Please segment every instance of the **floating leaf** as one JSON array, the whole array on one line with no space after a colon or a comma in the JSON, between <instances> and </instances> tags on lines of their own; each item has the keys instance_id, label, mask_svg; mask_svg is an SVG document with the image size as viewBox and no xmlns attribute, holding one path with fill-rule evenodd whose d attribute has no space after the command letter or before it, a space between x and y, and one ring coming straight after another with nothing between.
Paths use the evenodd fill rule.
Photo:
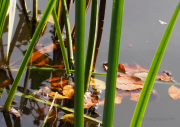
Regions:
<instances>
[{"instance_id":1,"label":"floating leaf","mask_svg":"<svg viewBox=\"0 0 180 127\"><path fill-rule=\"evenodd\" d=\"M69 84L69 80L62 78L63 79L59 78L61 77L55 76L49 79L52 86L56 87L60 88L58 87L63 87L67 85L70 85L74 86L74 84L72 81L71 84Z\"/></svg>"},{"instance_id":2,"label":"floating leaf","mask_svg":"<svg viewBox=\"0 0 180 127\"><path fill-rule=\"evenodd\" d=\"M168 92L171 98L174 98L172 99L176 100L180 99L180 88L177 87L173 85L169 88Z\"/></svg>"},{"instance_id":3,"label":"floating leaf","mask_svg":"<svg viewBox=\"0 0 180 127\"><path fill-rule=\"evenodd\" d=\"M106 86L104 81L94 78L91 78L90 84L94 90L95 89L101 90L106 89Z\"/></svg>"},{"instance_id":4,"label":"floating leaf","mask_svg":"<svg viewBox=\"0 0 180 127\"><path fill-rule=\"evenodd\" d=\"M119 76L117 77L116 88L118 89L131 91L129 90L137 90L142 89L143 85L143 81L138 77L131 75L121 75L123 76Z\"/></svg>"},{"instance_id":5,"label":"floating leaf","mask_svg":"<svg viewBox=\"0 0 180 127\"><path fill-rule=\"evenodd\" d=\"M62 91L64 96L69 97L67 98L72 98L74 95L74 88L70 85L65 85L67 86L63 87L63 91Z\"/></svg>"},{"instance_id":6,"label":"floating leaf","mask_svg":"<svg viewBox=\"0 0 180 127\"><path fill-rule=\"evenodd\" d=\"M64 99L68 97L62 95L58 93L56 95L56 99ZM51 91L48 95L53 98L55 97L55 92Z\"/></svg>"},{"instance_id":7,"label":"floating leaf","mask_svg":"<svg viewBox=\"0 0 180 127\"><path fill-rule=\"evenodd\" d=\"M84 108L89 108L95 105L99 102L99 97L96 95L91 94L90 92L86 92L84 95Z\"/></svg>"},{"instance_id":8,"label":"floating leaf","mask_svg":"<svg viewBox=\"0 0 180 127\"><path fill-rule=\"evenodd\" d=\"M74 123L74 114L68 114L64 115L62 118L61 116L61 120L65 121L63 122L68 122L73 125Z\"/></svg>"}]
</instances>

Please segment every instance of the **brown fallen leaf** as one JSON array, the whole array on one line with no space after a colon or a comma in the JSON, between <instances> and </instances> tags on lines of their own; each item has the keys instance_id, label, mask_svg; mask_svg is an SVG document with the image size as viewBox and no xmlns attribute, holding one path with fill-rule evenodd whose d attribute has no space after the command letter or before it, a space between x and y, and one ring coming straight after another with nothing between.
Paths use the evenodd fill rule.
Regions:
<instances>
[{"instance_id":1,"label":"brown fallen leaf","mask_svg":"<svg viewBox=\"0 0 180 127\"><path fill-rule=\"evenodd\" d=\"M0 88L3 88L7 86L12 83L12 80L11 79L7 79L1 83L0 84Z\"/></svg>"},{"instance_id":2,"label":"brown fallen leaf","mask_svg":"<svg viewBox=\"0 0 180 127\"><path fill-rule=\"evenodd\" d=\"M74 95L74 89L71 85L67 85L63 87L63 92L62 90L63 95L69 98L72 98Z\"/></svg>"},{"instance_id":3,"label":"brown fallen leaf","mask_svg":"<svg viewBox=\"0 0 180 127\"><path fill-rule=\"evenodd\" d=\"M11 106L9 112L12 114L20 120L22 119L20 114L18 110L17 110L12 107Z\"/></svg>"},{"instance_id":4,"label":"brown fallen leaf","mask_svg":"<svg viewBox=\"0 0 180 127\"><path fill-rule=\"evenodd\" d=\"M60 69L65 69L65 65L53 65L52 67Z\"/></svg>"},{"instance_id":5,"label":"brown fallen leaf","mask_svg":"<svg viewBox=\"0 0 180 127\"><path fill-rule=\"evenodd\" d=\"M68 97L62 95L58 93L56 93L56 99L64 99ZM55 92L51 91L48 95L53 98L55 97Z\"/></svg>"},{"instance_id":6,"label":"brown fallen leaf","mask_svg":"<svg viewBox=\"0 0 180 127\"><path fill-rule=\"evenodd\" d=\"M95 105L99 102L99 97L96 95L91 94L90 92L86 92L84 95L84 108L89 108Z\"/></svg>"},{"instance_id":7,"label":"brown fallen leaf","mask_svg":"<svg viewBox=\"0 0 180 127\"><path fill-rule=\"evenodd\" d=\"M158 79L164 81L169 81L174 82L172 79L172 77L169 72L165 71L161 72L160 71L156 77Z\"/></svg>"},{"instance_id":8,"label":"brown fallen leaf","mask_svg":"<svg viewBox=\"0 0 180 127\"><path fill-rule=\"evenodd\" d=\"M101 90L106 89L106 86L104 81L94 78L91 77L90 85L91 85L93 89L96 89Z\"/></svg>"},{"instance_id":9,"label":"brown fallen leaf","mask_svg":"<svg viewBox=\"0 0 180 127\"><path fill-rule=\"evenodd\" d=\"M173 85L169 88L168 92L171 98L174 98L172 99L176 100L180 99L180 88L177 87Z\"/></svg>"},{"instance_id":10,"label":"brown fallen leaf","mask_svg":"<svg viewBox=\"0 0 180 127\"><path fill-rule=\"evenodd\" d=\"M117 89L125 90L129 91L134 90L139 90L143 88L143 81L138 77L131 75L121 75L123 76L119 76L117 77L116 86Z\"/></svg>"}]
</instances>

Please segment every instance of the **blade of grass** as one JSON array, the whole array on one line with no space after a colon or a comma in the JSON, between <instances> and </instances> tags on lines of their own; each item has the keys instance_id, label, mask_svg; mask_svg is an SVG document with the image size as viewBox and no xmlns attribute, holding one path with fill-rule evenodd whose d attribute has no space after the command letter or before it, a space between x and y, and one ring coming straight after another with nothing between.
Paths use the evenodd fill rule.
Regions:
<instances>
[{"instance_id":1,"label":"blade of grass","mask_svg":"<svg viewBox=\"0 0 180 127\"><path fill-rule=\"evenodd\" d=\"M8 57L9 53L10 43L11 41L13 28L15 16L16 6L16 0L11 0L10 3L10 10L11 10L9 14L9 22L8 35L7 48L6 57L6 61L8 61Z\"/></svg>"},{"instance_id":2,"label":"blade of grass","mask_svg":"<svg viewBox=\"0 0 180 127\"><path fill-rule=\"evenodd\" d=\"M0 11L0 37L1 37L4 25L6 18L7 11L10 3L10 0L3 0L2 3L2 5Z\"/></svg>"},{"instance_id":3,"label":"blade of grass","mask_svg":"<svg viewBox=\"0 0 180 127\"><path fill-rule=\"evenodd\" d=\"M75 73L75 92L74 107L75 111L74 124L75 127L83 127L84 125L84 120L83 116L84 112L84 52L85 34L85 4L86 6L85 0L76 0L75 3L75 21L76 25L75 32L75 48L76 46L75 53Z\"/></svg>"},{"instance_id":4,"label":"blade of grass","mask_svg":"<svg viewBox=\"0 0 180 127\"><path fill-rule=\"evenodd\" d=\"M153 60L151 64L149 72L144 84L143 89L142 89L140 97L136 106L136 107L131 123L130 127L140 127L142 122L143 117L148 103L151 91L153 87L156 76L158 72L158 70L160 66L164 53L169 40L171 34L175 24L177 18L180 10L180 1L173 15L165 32L157 50Z\"/></svg>"},{"instance_id":5,"label":"blade of grass","mask_svg":"<svg viewBox=\"0 0 180 127\"><path fill-rule=\"evenodd\" d=\"M52 12L53 17L56 29L60 44L60 46L62 53L65 65L66 69L66 72L67 76L70 76L69 65L67 57L65 48L64 43L61 32L60 28L56 14L55 9L53 9Z\"/></svg>"},{"instance_id":6,"label":"blade of grass","mask_svg":"<svg viewBox=\"0 0 180 127\"><path fill-rule=\"evenodd\" d=\"M85 92L87 92L89 87L89 83L92 71L94 57L96 42L96 37L97 21L97 16L98 4L98 0L92 0L91 16L90 27L89 35L88 46L86 55L85 70Z\"/></svg>"},{"instance_id":7,"label":"blade of grass","mask_svg":"<svg viewBox=\"0 0 180 127\"><path fill-rule=\"evenodd\" d=\"M50 15L55 4L56 0L49 0L48 4L47 5L43 15L38 25L34 35L27 50L20 67L15 79L13 83L9 94L6 100L3 110L4 112L8 112L10 108L15 93L18 85L22 76L27 65L30 59L31 53L32 55L32 50L39 37L39 33L40 34L45 22L47 21Z\"/></svg>"},{"instance_id":8,"label":"blade of grass","mask_svg":"<svg viewBox=\"0 0 180 127\"><path fill-rule=\"evenodd\" d=\"M62 0L62 4L63 10L64 19L66 31L67 46L68 55L68 59L71 66L75 65L74 64L73 48L72 43L71 33L70 29L70 25L68 15L68 11L66 3L66 0Z\"/></svg>"},{"instance_id":9,"label":"blade of grass","mask_svg":"<svg viewBox=\"0 0 180 127\"><path fill-rule=\"evenodd\" d=\"M108 68L106 82L105 101L103 116L103 127L112 127L113 125L114 104L116 87L116 82L118 66L118 61L120 44L121 32L123 18L124 0L113 0L113 4L112 17L111 24L110 41L109 45L108 62Z\"/></svg>"}]
</instances>

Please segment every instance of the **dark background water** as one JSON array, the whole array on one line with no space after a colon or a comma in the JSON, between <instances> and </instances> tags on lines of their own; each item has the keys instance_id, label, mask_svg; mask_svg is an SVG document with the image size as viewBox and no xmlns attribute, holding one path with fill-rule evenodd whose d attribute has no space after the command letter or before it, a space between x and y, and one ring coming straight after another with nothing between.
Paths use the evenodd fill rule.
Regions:
<instances>
[{"instance_id":1,"label":"dark background water","mask_svg":"<svg viewBox=\"0 0 180 127\"><path fill-rule=\"evenodd\" d=\"M149 68L157 48L166 29L167 25L163 25L159 23L159 20L169 23L171 17L179 1L175 0L171 1L167 0L147 1L139 0L134 1L132 0L126 0L124 8L123 24L121 40L119 63L136 63L145 66ZM158 97L151 96L147 108L142 124L142 127L164 126L165 127L177 127L180 123L180 115L179 110L180 100L174 100L169 96L168 91L170 84L160 83L155 83L153 88L158 93ZM20 7L16 9L15 23L14 25L12 42L16 45L14 49L9 49L12 53L10 60L11 63L22 57L28 46L31 36L29 29L26 23L25 18L18 0L17 5ZM180 82L179 74L180 72L180 59L179 51L180 45L180 34L179 27L180 29L179 17L178 19L170 39L160 67L160 71L166 70L171 73L174 79L178 82ZM104 24L104 29L103 33L95 70L97 72L104 72L102 65L103 62L107 62L110 28L112 4L112 1L108 0L106 4L106 12ZM114 127L126 127L130 125L131 120L137 102L131 100L129 95L122 100L121 104L115 105L114 123ZM32 102L28 101L22 108L22 117L21 126L41 126L46 114L37 112L38 106L42 108L44 104L38 102L32 106ZM28 82L28 89L36 92L41 86L46 85L49 77L52 73L49 73L45 76L40 72L31 72ZM52 42L50 30L52 30L52 24L48 23L45 32L38 43L46 45ZM6 21L2 38L3 48L6 49L8 21ZM46 0L38 0L38 13L42 14L48 1ZM86 47L87 47L90 17L90 8L86 17ZM15 104L13 106L21 109L20 104L22 98L16 95L14 99ZM72 27L74 23L74 5L73 3L69 18L70 18L71 26ZM100 115L96 118L102 121L103 111L103 106L98 106L97 113ZM3 105L7 96L7 92L3 92L0 105ZM1 62L6 53L6 50L1 50L0 54ZM32 9L32 1L28 0L27 5L30 12ZM23 87L26 73L25 72L19 85ZM0 126L5 126L4 119L1 113L0 118L1 119ZM44 76L42 80L36 81L35 74L39 77ZM105 77L97 76L97 78L105 81ZM50 52L48 58L53 59L53 54ZM15 79L16 71L12 71L13 78ZM104 97L104 91L100 97L101 101ZM19 65L22 61L20 60L15 64ZM46 106L46 111L50 106ZM32 16L32 12L28 15ZM34 106L34 110L30 108ZM92 124L91 124L91 126L97 126ZM131 43L132 47L129 46Z\"/></svg>"}]
</instances>

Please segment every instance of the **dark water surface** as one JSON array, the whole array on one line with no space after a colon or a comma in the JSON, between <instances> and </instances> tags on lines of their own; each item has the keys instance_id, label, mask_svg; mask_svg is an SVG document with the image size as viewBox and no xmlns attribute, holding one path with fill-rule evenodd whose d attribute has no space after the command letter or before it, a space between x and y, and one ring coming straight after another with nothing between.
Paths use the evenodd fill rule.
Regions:
<instances>
[{"instance_id":1,"label":"dark water surface","mask_svg":"<svg viewBox=\"0 0 180 127\"><path fill-rule=\"evenodd\" d=\"M172 1L166 0L148 1L140 0L126 0L124 9L123 24L120 50L119 63L136 63L144 66L149 67L159 44L167 26L167 24L160 24L159 20L169 23L171 17L179 1L175 0ZM177 127L180 123L180 114L179 110L180 104L180 100L174 100L168 95L168 90L171 84L159 83L155 83L153 89L157 92L157 96L151 95L142 124L142 127ZM18 0L13 32L13 36L11 44L15 46L10 46L10 64L14 62L14 66L20 64L31 38L31 31L27 24L19 2ZM13 103L13 107L19 109L23 118L20 123L16 122L16 126L28 127L37 126L41 126L49 108L48 105L18 96L15 96ZM160 67L160 71L167 71L171 73L175 81L180 82L179 73L180 75L180 49L180 27L179 18L178 18L163 59ZM23 92L25 84L28 84L27 89L35 93L41 88L49 85L49 78L52 74L51 72L31 71L30 73L26 70L20 82L18 92ZM96 68L95 71L105 73L101 63L107 62L110 29L112 2L113 1L107 0L106 12L104 24L104 29L100 48L96 64ZM130 100L131 96L125 97L120 104L115 104L114 123L114 127L128 127L130 124L137 101ZM7 19L2 37L2 42L0 38L0 61L3 65L8 64L4 61L6 53L6 48L8 25L8 21ZM53 28L51 23L48 23L43 36L39 38L38 44L41 44L45 46L52 43L52 32ZM59 109L57 109L57 119L53 124L53 120L49 120L46 126L67 126L71 126L70 124L66 124L58 120L65 114ZM38 14L42 14L48 1L49 0L38 0ZM103 106L97 105L97 114L90 114L95 118L102 121L103 111ZM87 47L90 18L90 11L88 11L86 18L86 49ZM6 70L1 70L4 76L15 78L17 72L16 70L9 72ZM73 3L69 18L70 18L71 26L72 27L74 23L74 5ZM0 105L4 104L8 93L5 91L1 94ZM66 102L72 109L73 107L72 100L67 100L58 102L66 106ZM49 59L49 64L53 65L53 52L46 54ZM30 12L29 16L32 16L32 1L28 0L27 5ZM0 113L0 126L6 126L4 118L2 113ZM90 121L85 122L86 127L94 127L98 125ZM104 97L104 90L100 95L100 102ZM95 77L105 81L105 77L99 76ZM29 73L29 79L25 81L25 78ZM62 73L58 73L58 75L63 75Z\"/></svg>"}]
</instances>

